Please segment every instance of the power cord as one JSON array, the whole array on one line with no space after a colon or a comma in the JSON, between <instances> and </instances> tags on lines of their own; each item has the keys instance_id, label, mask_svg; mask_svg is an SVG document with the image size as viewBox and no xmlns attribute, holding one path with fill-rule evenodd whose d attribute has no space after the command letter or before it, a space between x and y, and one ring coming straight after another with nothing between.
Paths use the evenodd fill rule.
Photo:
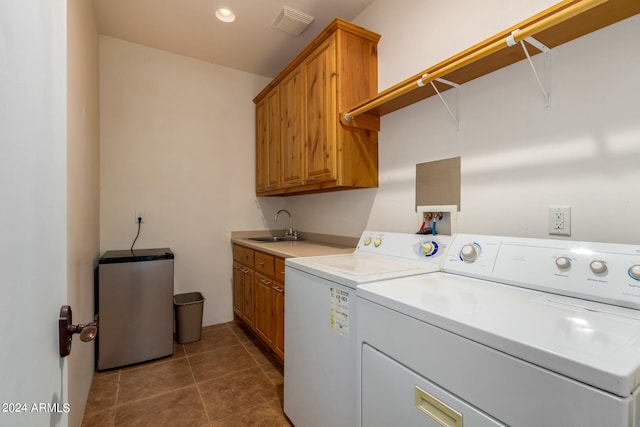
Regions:
<instances>
[{"instance_id":1,"label":"power cord","mask_svg":"<svg viewBox=\"0 0 640 427\"><path fill-rule=\"evenodd\" d=\"M131 246L130 251L133 252L133 248L139 236L141 227L142 218L138 216L137 220L138 224L138 228L137 233L133 242Z\"/></svg>"}]
</instances>

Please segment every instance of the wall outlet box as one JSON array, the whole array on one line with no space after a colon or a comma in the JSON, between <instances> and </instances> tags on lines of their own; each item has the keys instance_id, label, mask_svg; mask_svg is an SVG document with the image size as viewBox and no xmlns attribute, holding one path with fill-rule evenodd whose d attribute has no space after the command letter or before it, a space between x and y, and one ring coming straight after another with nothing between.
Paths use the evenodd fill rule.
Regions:
<instances>
[{"instance_id":1,"label":"wall outlet box","mask_svg":"<svg viewBox=\"0 0 640 427\"><path fill-rule=\"evenodd\" d=\"M548 233L551 235L562 235L571 236L571 206L550 206L548 210Z\"/></svg>"},{"instance_id":2,"label":"wall outlet box","mask_svg":"<svg viewBox=\"0 0 640 427\"><path fill-rule=\"evenodd\" d=\"M138 221L138 218L141 218L141 223L144 223L144 211L142 210L136 210L135 213L134 221L137 225Z\"/></svg>"}]
</instances>

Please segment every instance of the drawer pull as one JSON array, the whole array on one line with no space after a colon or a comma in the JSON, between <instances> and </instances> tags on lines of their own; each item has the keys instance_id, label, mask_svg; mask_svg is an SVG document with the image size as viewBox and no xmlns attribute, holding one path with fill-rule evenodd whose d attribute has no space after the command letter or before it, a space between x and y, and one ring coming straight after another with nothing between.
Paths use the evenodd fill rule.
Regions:
<instances>
[{"instance_id":1,"label":"drawer pull","mask_svg":"<svg viewBox=\"0 0 640 427\"><path fill-rule=\"evenodd\" d=\"M264 279L259 279L260 282L266 285L270 286L271 284L271 282Z\"/></svg>"},{"instance_id":2,"label":"drawer pull","mask_svg":"<svg viewBox=\"0 0 640 427\"><path fill-rule=\"evenodd\" d=\"M298 184L302 181L296 180L292 181L287 181L287 184L291 185Z\"/></svg>"},{"instance_id":3,"label":"drawer pull","mask_svg":"<svg viewBox=\"0 0 640 427\"><path fill-rule=\"evenodd\" d=\"M285 292L284 291L284 289L278 286L273 286L272 288L278 292L281 293Z\"/></svg>"},{"instance_id":4,"label":"drawer pull","mask_svg":"<svg viewBox=\"0 0 640 427\"><path fill-rule=\"evenodd\" d=\"M306 177L308 178L304 178L303 181L314 181L317 179L314 177Z\"/></svg>"},{"instance_id":5,"label":"drawer pull","mask_svg":"<svg viewBox=\"0 0 640 427\"><path fill-rule=\"evenodd\" d=\"M444 427L462 427L463 425L462 414L452 408L434 396L417 386L415 388L415 407L425 414L440 425Z\"/></svg>"}]
</instances>

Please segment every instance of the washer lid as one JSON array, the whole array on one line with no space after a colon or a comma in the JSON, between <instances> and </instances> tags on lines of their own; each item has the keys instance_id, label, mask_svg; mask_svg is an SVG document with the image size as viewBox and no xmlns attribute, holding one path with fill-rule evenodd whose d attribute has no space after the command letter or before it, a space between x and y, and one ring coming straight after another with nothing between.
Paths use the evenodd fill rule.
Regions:
<instances>
[{"instance_id":1,"label":"washer lid","mask_svg":"<svg viewBox=\"0 0 640 427\"><path fill-rule=\"evenodd\" d=\"M434 263L404 259L382 255L366 254L355 252L350 254L301 258L287 258L285 262L287 266L330 280L352 287L360 284L422 274L439 270L439 265Z\"/></svg>"},{"instance_id":2,"label":"washer lid","mask_svg":"<svg viewBox=\"0 0 640 427\"><path fill-rule=\"evenodd\" d=\"M358 296L405 314L547 369L626 398L640 383L640 311L562 296L438 272L426 275L363 285L358 290Z\"/></svg>"}]
</instances>

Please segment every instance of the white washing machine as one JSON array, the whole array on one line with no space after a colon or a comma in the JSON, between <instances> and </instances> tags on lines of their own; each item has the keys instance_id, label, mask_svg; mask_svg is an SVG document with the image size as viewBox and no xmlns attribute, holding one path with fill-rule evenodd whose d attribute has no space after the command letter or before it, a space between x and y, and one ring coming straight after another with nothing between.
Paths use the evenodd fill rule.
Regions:
<instances>
[{"instance_id":1,"label":"white washing machine","mask_svg":"<svg viewBox=\"0 0 640 427\"><path fill-rule=\"evenodd\" d=\"M443 261L443 272L364 285L359 288L357 301L358 361L358 426L428 426L619 427L640 427L640 246L471 235L456 235Z\"/></svg>"},{"instance_id":2,"label":"white washing machine","mask_svg":"<svg viewBox=\"0 0 640 427\"><path fill-rule=\"evenodd\" d=\"M295 426L303 427L324 426L349 427L356 424L356 288L361 284L424 274L437 271L450 237L364 231L353 254L286 259L284 396L284 411Z\"/></svg>"}]
</instances>

